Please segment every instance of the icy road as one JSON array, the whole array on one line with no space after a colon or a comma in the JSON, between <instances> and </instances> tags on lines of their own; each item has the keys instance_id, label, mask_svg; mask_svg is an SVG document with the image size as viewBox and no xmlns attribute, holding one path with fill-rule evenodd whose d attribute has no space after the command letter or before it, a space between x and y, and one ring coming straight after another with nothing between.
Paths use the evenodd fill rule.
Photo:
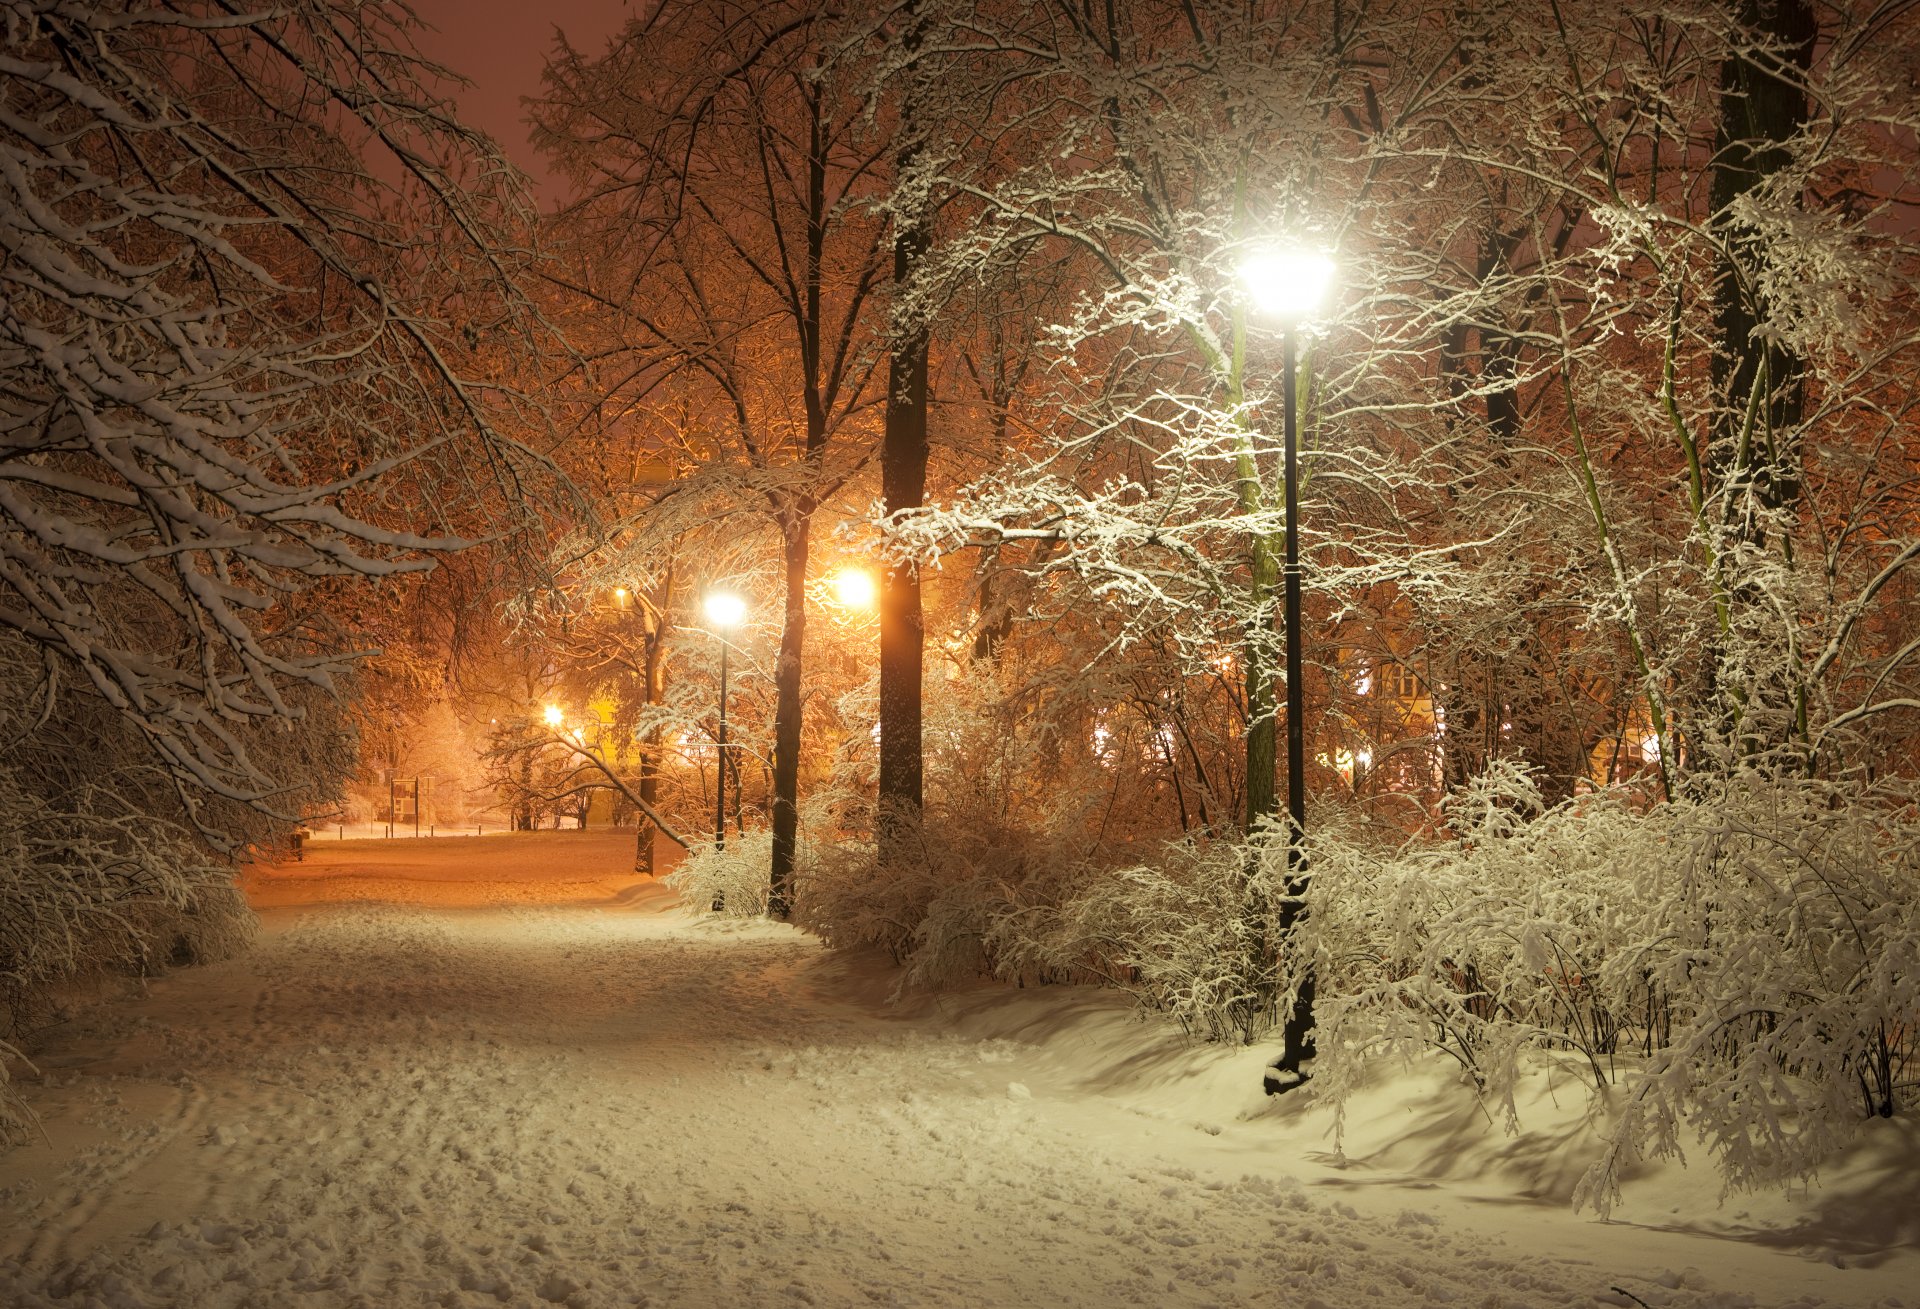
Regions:
<instances>
[{"instance_id":1,"label":"icy road","mask_svg":"<svg viewBox=\"0 0 1920 1309\"><path fill-rule=\"evenodd\" d=\"M1357 1185L1253 1098L1210 1119L1185 1112L1195 1081L1248 1085L1229 1052L1194 1052L1125 1017L1107 997L1003 991L890 1007L882 969L837 960L799 932L766 924L734 929L676 909L663 887L583 885L567 895L409 893L388 882L381 900L267 907L262 942L245 958L170 975L130 1004L89 1013L42 1046L42 1081L23 1079L50 1138L0 1159L0 1306L566 1306L953 1305L1587 1306L1704 1306L1896 1303L1909 1255L1859 1270L1736 1241L1578 1219L1560 1201L1461 1195L1404 1177Z\"/></svg>"}]
</instances>

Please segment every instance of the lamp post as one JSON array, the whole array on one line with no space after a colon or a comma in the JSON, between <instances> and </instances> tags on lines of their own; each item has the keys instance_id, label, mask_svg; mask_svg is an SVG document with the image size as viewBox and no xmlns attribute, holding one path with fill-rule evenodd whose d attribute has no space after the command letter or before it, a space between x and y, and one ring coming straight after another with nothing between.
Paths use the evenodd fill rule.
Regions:
<instances>
[{"instance_id":1,"label":"lamp post","mask_svg":"<svg viewBox=\"0 0 1920 1309\"><path fill-rule=\"evenodd\" d=\"M1306 884L1305 854L1304 747L1305 699L1302 675L1301 574L1298 543L1297 374L1296 334L1300 325L1320 303L1332 281L1333 263L1324 253L1295 249L1264 252L1241 265L1242 279L1259 309L1279 320L1282 346L1284 546L1283 615L1287 709L1287 785L1288 829L1285 894L1277 914L1279 932L1284 939L1298 919ZM1310 972L1303 979L1294 1009L1283 1027L1287 1050L1277 1068L1290 1077L1277 1087L1283 1090L1305 1078L1298 1064L1313 1051L1309 1038L1312 1023L1313 982Z\"/></svg>"},{"instance_id":2,"label":"lamp post","mask_svg":"<svg viewBox=\"0 0 1920 1309\"><path fill-rule=\"evenodd\" d=\"M726 793L727 699L729 640L719 633L732 630L744 619L746 608L744 600L730 592L716 591L708 594L704 603L705 614L721 643L718 728L716 736L716 851L724 851L726 819Z\"/></svg>"}]
</instances>

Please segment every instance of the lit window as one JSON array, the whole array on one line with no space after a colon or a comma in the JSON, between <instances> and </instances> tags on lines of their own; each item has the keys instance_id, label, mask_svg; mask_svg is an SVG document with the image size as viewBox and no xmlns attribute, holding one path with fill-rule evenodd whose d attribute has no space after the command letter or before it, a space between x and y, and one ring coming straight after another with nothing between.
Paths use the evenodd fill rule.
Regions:
<instances>
[{"instance_id":1,"label":"lit window","mask_svg":"<svg viewBox=\"0 0 1920 1309\"><path fill-rule=\"evenodd\" d=\"M1379 666L1380 682L1385 692L1396 700L1408 701L1424 698L1425 692L1421 682L1409 666L1396 662L1389 662ZM1364 695L1371 680L1364 674L1360 690Z\"/></svg>"}]
</instances>

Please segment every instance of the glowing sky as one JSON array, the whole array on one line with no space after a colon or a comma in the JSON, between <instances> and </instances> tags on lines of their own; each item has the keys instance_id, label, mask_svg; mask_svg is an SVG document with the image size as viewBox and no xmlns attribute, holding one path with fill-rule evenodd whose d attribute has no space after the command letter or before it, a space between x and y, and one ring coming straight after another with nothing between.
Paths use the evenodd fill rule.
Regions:
<instances>
[{"instance_id":1,"label":"glowing sky","mask_svg":"<svg viewBox=\"0 0 1920 1309\"><path fill-rule=\"evenodd\" d=\"M579 49L595 50L636 11L637 0L413 0L413 8L430 28L418 34L421 51L474 83L458 94L464 118L498 140L510 158L533 177L545 206L560 199L560 182L545 171L529 142L521 98L539 93L541 68L553 46L556 27Z\"/></svg>"}]
</instances>

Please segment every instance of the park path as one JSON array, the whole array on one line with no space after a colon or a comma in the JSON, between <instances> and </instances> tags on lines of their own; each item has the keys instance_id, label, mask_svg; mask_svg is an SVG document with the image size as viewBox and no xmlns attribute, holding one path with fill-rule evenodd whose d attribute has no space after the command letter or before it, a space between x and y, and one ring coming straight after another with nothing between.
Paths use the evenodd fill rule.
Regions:
<instances>
[{"instance_id":1,"label":"park path","mask_svg":"<svg viewBox=\"0 0 1920 1309\"><path fill-rule=\"evenodd\" d=\"M263 941L246 957L165 977L137 1002L93 1012L43 1050L44 1083L30 1088L52 1138L0 1161L0 1306L225 1307L868 1305L1064 1306L1265 1304L1313 1307L1627 1305L1616 1284L1661 1307L1754 1305L1694 1271L1611 1265L1458 1222L1444 1193L1426 1189L1345 1197L1244 1152L1259 1125L1181 1121L1075 1085L1058 1042L1073 1040L1069 1016L997 1037L945 1003L887 1006L887 979L780 925L727 926L677 909L663 886L636 883L584 903L343 903L266 909Z\"/></svg>"}]
</instances>

